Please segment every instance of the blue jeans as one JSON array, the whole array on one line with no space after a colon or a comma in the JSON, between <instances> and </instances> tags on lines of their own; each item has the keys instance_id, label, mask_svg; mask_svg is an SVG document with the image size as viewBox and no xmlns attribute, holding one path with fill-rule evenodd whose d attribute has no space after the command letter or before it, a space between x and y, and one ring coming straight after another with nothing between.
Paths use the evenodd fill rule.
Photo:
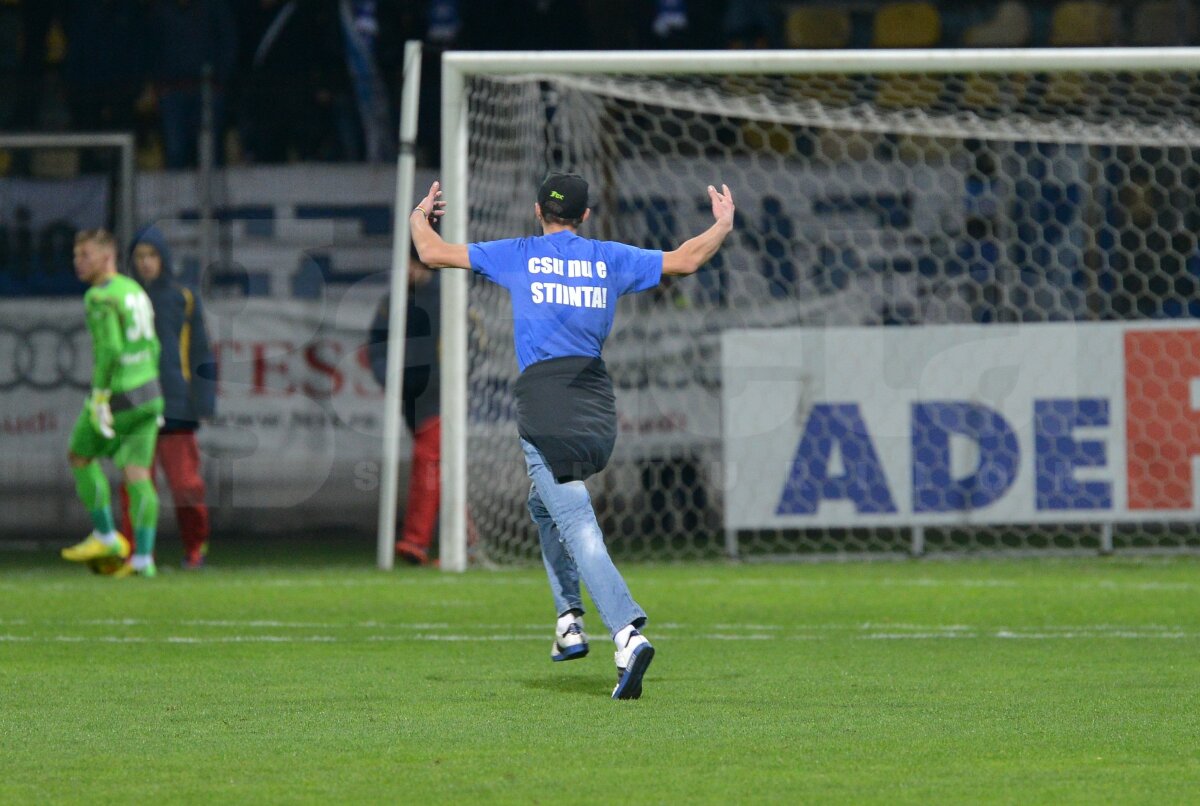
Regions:
<instances>
[{"instance_id":1,"label":"blue jeans","mask_svg":"<svg viewBox=\"0 0 1200 806\"><path fill-rule=\"evenodd\" d=\"M522 439L528 474L532 482L528 502L529 511L538 528L542 552L557 613L561 615L572 609L583 611L580 589L581 580L587 588L603 622L613 636L631 622L640 627L647 615L633 599L626 584L610 558L585 485L581 480L558 484L540 451L528 441Z\"/></svg>"}]
</instances>

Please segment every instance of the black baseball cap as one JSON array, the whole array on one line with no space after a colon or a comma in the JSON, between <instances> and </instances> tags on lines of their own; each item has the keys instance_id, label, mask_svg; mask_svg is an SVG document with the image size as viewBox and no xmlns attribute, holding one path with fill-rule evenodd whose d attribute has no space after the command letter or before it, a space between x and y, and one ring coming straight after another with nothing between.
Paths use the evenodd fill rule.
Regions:
<instances>
[{"instance_id":1,"label":"black baseball cap","mask_svg":"<svg viewBox=\"0 0 1200 806\"><path fill-rule=\"evenodd\" d=\"M568 220L581 218L588 206L588 183L581 176L571 173L551 173L544 180L538 192L537 200L543 212Z\"/></svg>"}]
</instances>

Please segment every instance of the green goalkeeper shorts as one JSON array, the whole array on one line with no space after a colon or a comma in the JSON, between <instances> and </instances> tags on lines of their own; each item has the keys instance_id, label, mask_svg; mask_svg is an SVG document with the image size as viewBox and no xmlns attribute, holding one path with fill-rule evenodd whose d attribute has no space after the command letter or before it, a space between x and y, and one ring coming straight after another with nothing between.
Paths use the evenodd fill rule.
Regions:
<instances>
[{"instance_id":1,"label":"green goalkeeper shorts","mask_svg":"<svg viewBox=\"0 0 1200 806\"><path fill-rule=\"evenodd\" d=\"M89 458L110 457L118 468L124 468L128 466L150 468L153 463L156 442L164 406L163 399L159 397L135 407L113 413L114 438L106 438L93 428L86 403L73 428L68 449L75 455Z\"/></svg>"}]
</instances>

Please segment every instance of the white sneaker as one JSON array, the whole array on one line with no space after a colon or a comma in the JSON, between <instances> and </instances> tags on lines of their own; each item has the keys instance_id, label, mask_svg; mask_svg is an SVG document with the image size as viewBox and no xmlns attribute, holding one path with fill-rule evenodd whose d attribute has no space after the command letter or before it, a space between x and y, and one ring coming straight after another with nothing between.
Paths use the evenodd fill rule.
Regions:
<instances>
[{"instance_id":1,"label":"white sneaker","mask_svg":"<svg viewBox=\"0 0 1200 806\"><path fill-rule=\"evenodd\" d=\"M586 635L583 631L583 625L582 618L568 613L558 619L555 632L555 639L552 645L551 656L552 661L557 662L572 660L584 657L588 654L589 648Z\"/></svg>"},{"instance_id":2,"label":"white sneaker","mask_svg":"<svg viewBox=\"0 0 1200 806\"><path fill-rule=\"evenodd\" d=\"M629 636L624 647L615 652L618 682L612 693L612 700L639 699L642 692L642 679L654 656L655 650L648 640L634 629Z\"/></svg>"}]
</instances>

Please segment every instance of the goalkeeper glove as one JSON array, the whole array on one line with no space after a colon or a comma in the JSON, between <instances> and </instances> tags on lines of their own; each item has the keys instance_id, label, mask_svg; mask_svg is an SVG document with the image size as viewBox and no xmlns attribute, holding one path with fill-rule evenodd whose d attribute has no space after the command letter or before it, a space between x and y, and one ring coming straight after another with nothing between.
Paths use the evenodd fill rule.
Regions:
<instances>
[{"instance_id":1,"label":"goalkeeper glove","mask_svg":"<svg viewBox=\"0 0 1200 806\"><path fill-rule=\"evenodd\" d=\"M115 438L115 432L113 426L113 417L110 405L111 394L109 390L94 389L87 402L90 424L94 429L107 439Z\"/></svg>"}]
</instances>

